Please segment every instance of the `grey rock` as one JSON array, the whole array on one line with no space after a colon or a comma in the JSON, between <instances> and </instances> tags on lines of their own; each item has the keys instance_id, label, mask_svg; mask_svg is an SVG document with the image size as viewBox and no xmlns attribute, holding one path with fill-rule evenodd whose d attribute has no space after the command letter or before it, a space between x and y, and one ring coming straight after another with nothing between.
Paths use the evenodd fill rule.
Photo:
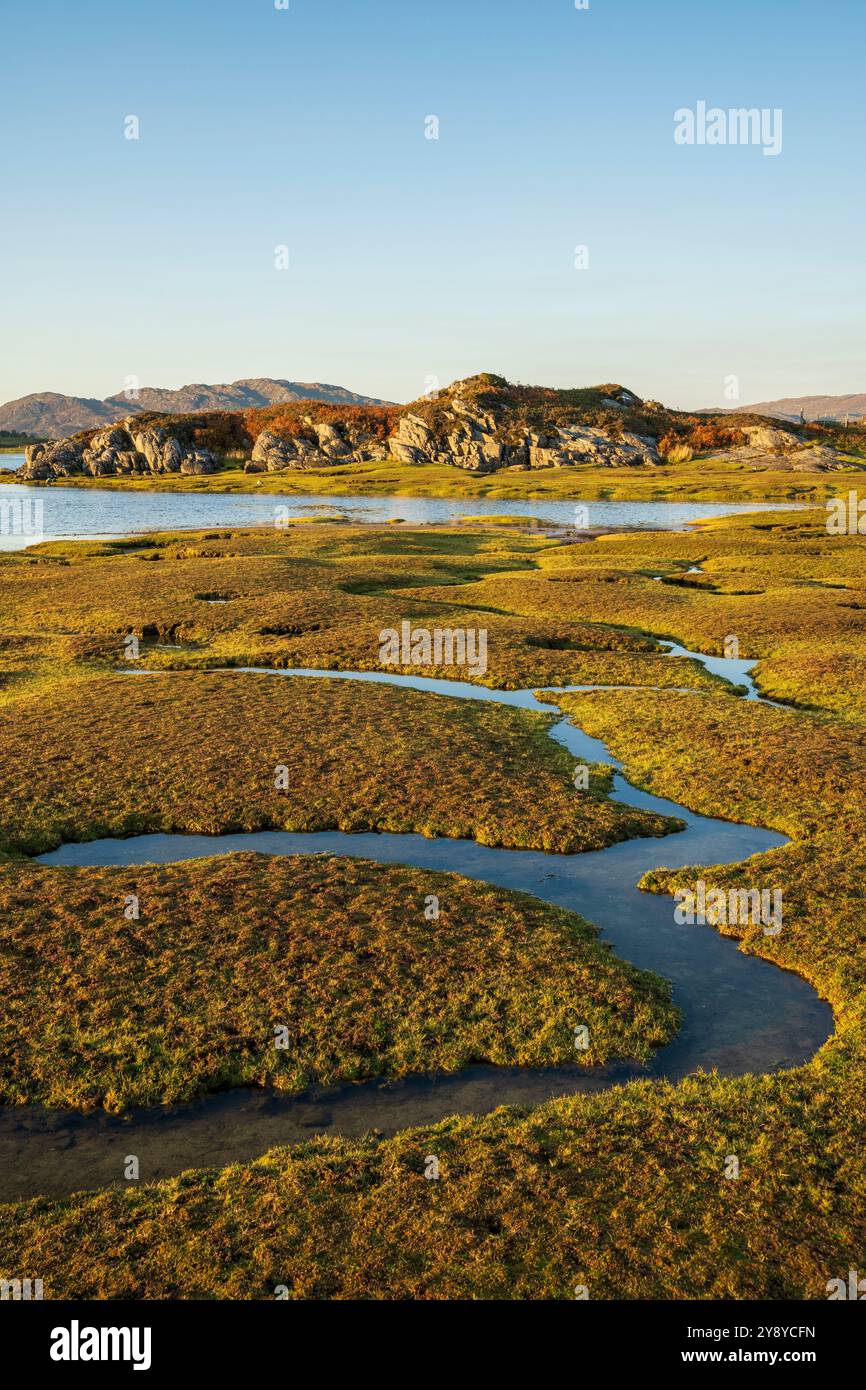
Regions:
<instances>
[{"instance_id":1,"label":"grey rock","mask_svg":"<svg viewBox=\"0 0 866 1390\"><path fill-rule=\"evenodd\" d=\"M50 480L57 477L81 475L85 470L83 460L84 450L82 444L69 440L63 440L52 443L29 446L25 447L25 463L18 475L25 480Z\"/></svg>"},{"instance_id":2,"label":"grey rock","mask_svg":"<svg viewBox=\"0 0 866 1390\"><path fill-rule=\"evenodd\" d=\"M216 461L210 451L202 449L193 449L183 453L180 463L180 472L184 474L195 475L209 474L215 471Z\"/></svg>"},{"instance_id":3,"label":"grey rock","mask_svg":"<svg viewBox=\"0 0 866 1390\"><path fill-rule=\"evenodd\" d=\"M39 444L25 449L25 463L18 476L25 480L45 481L60 477L87 475L95 477L170 472L209 473L215 470L216 460L210 451L184 447L179 440L157 428L132 434L122 426L114 426L109 429L98 431L87 445L73 440L62 440L52 444Z\"/></svg>"},{"instance_id":4,"label":"grey rock","mask_svg":"<svg viewBox=\"0 0 866 1390\"><path fill-rule=\"evenodd\" d=\"M392 456L403 462L412 463L431 462L435 445L432 431L425 421L414 415L407 414L400 417L397 428L388 441L388 447Z\"/></svg>"},{"instance_id":5,"label":"grey rock","mask_svg":"<svg viewBox=\"0 0 866 1390\"><path fill-rule=\"evenodd\" d=\"M315 426L320 449L328 458L335 458L342 457L351 453L351 449L342 434L332 423L320 423Z\"/></svg>"},{"instance_id":6,"label":"grey rock","mask_svg":"<svg viewBox=\"0 0 866 1390\"><path fill-rule=\"evenodd\" d=\"M776 429L770 426L760 425L743 425L739 427L746 436L749 447L759 450L764 453L783 453L796 447L799 442L795 436L783 430Z\"/></svg>"},{"instance_id":7,"label":"grey rock","mask_svg":"<svg viewBox=\"0 0 866 1390\"><path fill-rule=\"evenodd\" d=\"M254 445L251 457L253 463L262 467L256 471L279 471L296 462L299 456L295 441L283 438L269 431L263 431L258 437Z\"/></svg>"}]
</instances>

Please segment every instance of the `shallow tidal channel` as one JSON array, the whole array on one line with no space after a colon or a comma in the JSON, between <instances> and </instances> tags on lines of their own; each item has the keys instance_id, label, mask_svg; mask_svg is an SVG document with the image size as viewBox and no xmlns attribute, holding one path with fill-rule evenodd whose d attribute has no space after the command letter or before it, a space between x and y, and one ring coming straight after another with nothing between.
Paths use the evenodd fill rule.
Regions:
<instances>
[{"instance_id":1,"label":"shallow tidal channel","mask_svg":"<svg viewBox=\"0 0 866 1390\"><path fill-rule=\"evenodd\" d=\"M142 1182L167 1177L191 1167L219 1167L256 1158L275 1145L294 1144L321 1133L357 1137L373 1129L388 1134L456 1114L481 1113L502 1105L534 1106L559 1096L600 1091L637 1078L678 1080L699 1069L731 1076L787 1068L807 1061L832 1032L832 1012L806 981L763 959L739 952L737 942L708 926L676 924L671 897L640 892L635 884L654 868L730 863L786 844L781 834L700 815L630 785L609 748L563 718L549 732L579 762L612 764L616 769L611 797L622 803L681 819L684 830L662 838L632 839L589 854L568 855L490 848L465 840L429 840L420 835L268 832L212 836L154 834L65 845L39 859L53 865L129 865L176 862L238 851L290 856L326 853L452 873L525 893L577 913L596 924L619 956L669 979L684 1019L678 1036L645 1066L624 1063L596 1069L573 1065L536 1069L472 1066L456 1072L311 1089L300 1095L245 1089L211 1095L191 1103L135 1111L123 1117L23 1107L0 1110L0 1201L122 1184L125 1155L138 1155ZM382 682L456 698L491 701L545 713L558 713L555 691L496 691L474 684L376 672L300 671L272 671L274 679L343 679ZM752 663L705 657L669 643L672 657L695 657L716 673L745 686L747 698L761 699L748 671ZM141 672L142 676L171 680L171 672ZM244 671L226 671L225 679L244 679Z\"/></svg>"}]
</instances>

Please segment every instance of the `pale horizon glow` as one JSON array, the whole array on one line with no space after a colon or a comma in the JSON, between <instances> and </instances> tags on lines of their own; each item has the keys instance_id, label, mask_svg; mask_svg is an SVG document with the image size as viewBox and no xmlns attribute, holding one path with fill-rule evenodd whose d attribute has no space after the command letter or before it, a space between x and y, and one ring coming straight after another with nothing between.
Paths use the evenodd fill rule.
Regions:
<instances>
[{"instance_id":1,"label":"pale horizon glow","mask_svg":"<svg viewBox=\"0 0 866 1390\"><path fill-rule=\"evenodd\" d=\"M100 400L123 391L127 377L165 389L259 377L327 383L401 403L483 370L520 382L563 387L615 382L674 407L699 408L865 390L862 138L861 62L866 12L858 0L817 7L802 0L741 0L699 9L687 0L595 0L582 12L569 0L443 0L434 8L380 0L295 0L283 11L268 0L130 0L126 3L7 0L0 26L7 58L0 96L5 197L0 250L4 334L0 351L0 402L45 390ZM757 146L675 144L675 112L700 105L781 111L781 146L771 159ZM138 141L123 138L129 114L141 122ZM275 269L275 247L289 247L289 270ZM439 140L425 139L425 121L438 117ZM576 247L588 246L588 268L575 269ZM740 396L724 395L733 376Z\"/></svg>"}]
</instances>

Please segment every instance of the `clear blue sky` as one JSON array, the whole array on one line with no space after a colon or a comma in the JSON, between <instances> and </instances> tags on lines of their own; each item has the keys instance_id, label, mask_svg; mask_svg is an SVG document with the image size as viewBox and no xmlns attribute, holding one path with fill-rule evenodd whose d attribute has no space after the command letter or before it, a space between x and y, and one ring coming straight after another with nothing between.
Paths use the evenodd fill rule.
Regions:
<instances>
[{"instance_id":1,"label":"clear blue sky","mask_svg":"<svg viewBox=\"0 0 866 1390\"><path fill-rule=\"evenodd\" d=\"M121 389L127 376L160 386L261 375L328 381L400 401L419 396L429 375L442 381L488 369L525 382L571 385L616 380L676 406L722 404L725 377L738 376L742 403L781 395L866 389L864 332L864 61L866 5L858 0L593 0L585 13L568 0L298 0L281 12L269 0L2 0L0 283L0 400L46 389L101 397ZM703 99L711 105L783 108L783 149L775 159L755 147L678 147L672 113ZM122 122L131 113L140 119L140 140L125 140ZM290 247L290 270L274 269L274 247ZM439 141L423 138L427 115L440 118ZM575 245L589 246L589 269L574 269Z\"/></svg>"}]
</instances>

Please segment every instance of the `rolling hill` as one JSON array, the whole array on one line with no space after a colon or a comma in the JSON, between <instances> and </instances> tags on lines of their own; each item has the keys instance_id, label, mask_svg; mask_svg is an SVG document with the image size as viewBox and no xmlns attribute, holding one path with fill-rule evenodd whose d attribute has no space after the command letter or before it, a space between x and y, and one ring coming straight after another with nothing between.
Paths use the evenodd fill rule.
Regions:
<instances>
[{"instance_id":1,"label":"rolling hill","mask_svg":"<svg viewBox=\"0 0 866 1390\"><path fill-rule=\"evenodd\" d=\"M807 421L827 419L841 421L847 416L852 420L866 417L866 392L841 395L817 395L786 398L738 407L729 412L773 417L796 422L803 418ZM720 413L717 407L712 413Z\"/></svg>"},{"instance_id":2,"label":"rolling hill","mask_svg":"<svg viewBox=\"0 0 866 1390\"><path fill-rule=\"evenodd\" d=\"M340 405L384 405L389 403L357 394L339 386L320 383L302 383L282 379L252 378L219 385L193 384L174 389L142 386L133 400L121 392L104 400L66 395L50 391L34 393L0 405L0 430L52 439L65 437L81 430L102 427L134 414L145 412L172 414L219 410L237 411L308 400Z\"/></svg>"}]
</instances>

